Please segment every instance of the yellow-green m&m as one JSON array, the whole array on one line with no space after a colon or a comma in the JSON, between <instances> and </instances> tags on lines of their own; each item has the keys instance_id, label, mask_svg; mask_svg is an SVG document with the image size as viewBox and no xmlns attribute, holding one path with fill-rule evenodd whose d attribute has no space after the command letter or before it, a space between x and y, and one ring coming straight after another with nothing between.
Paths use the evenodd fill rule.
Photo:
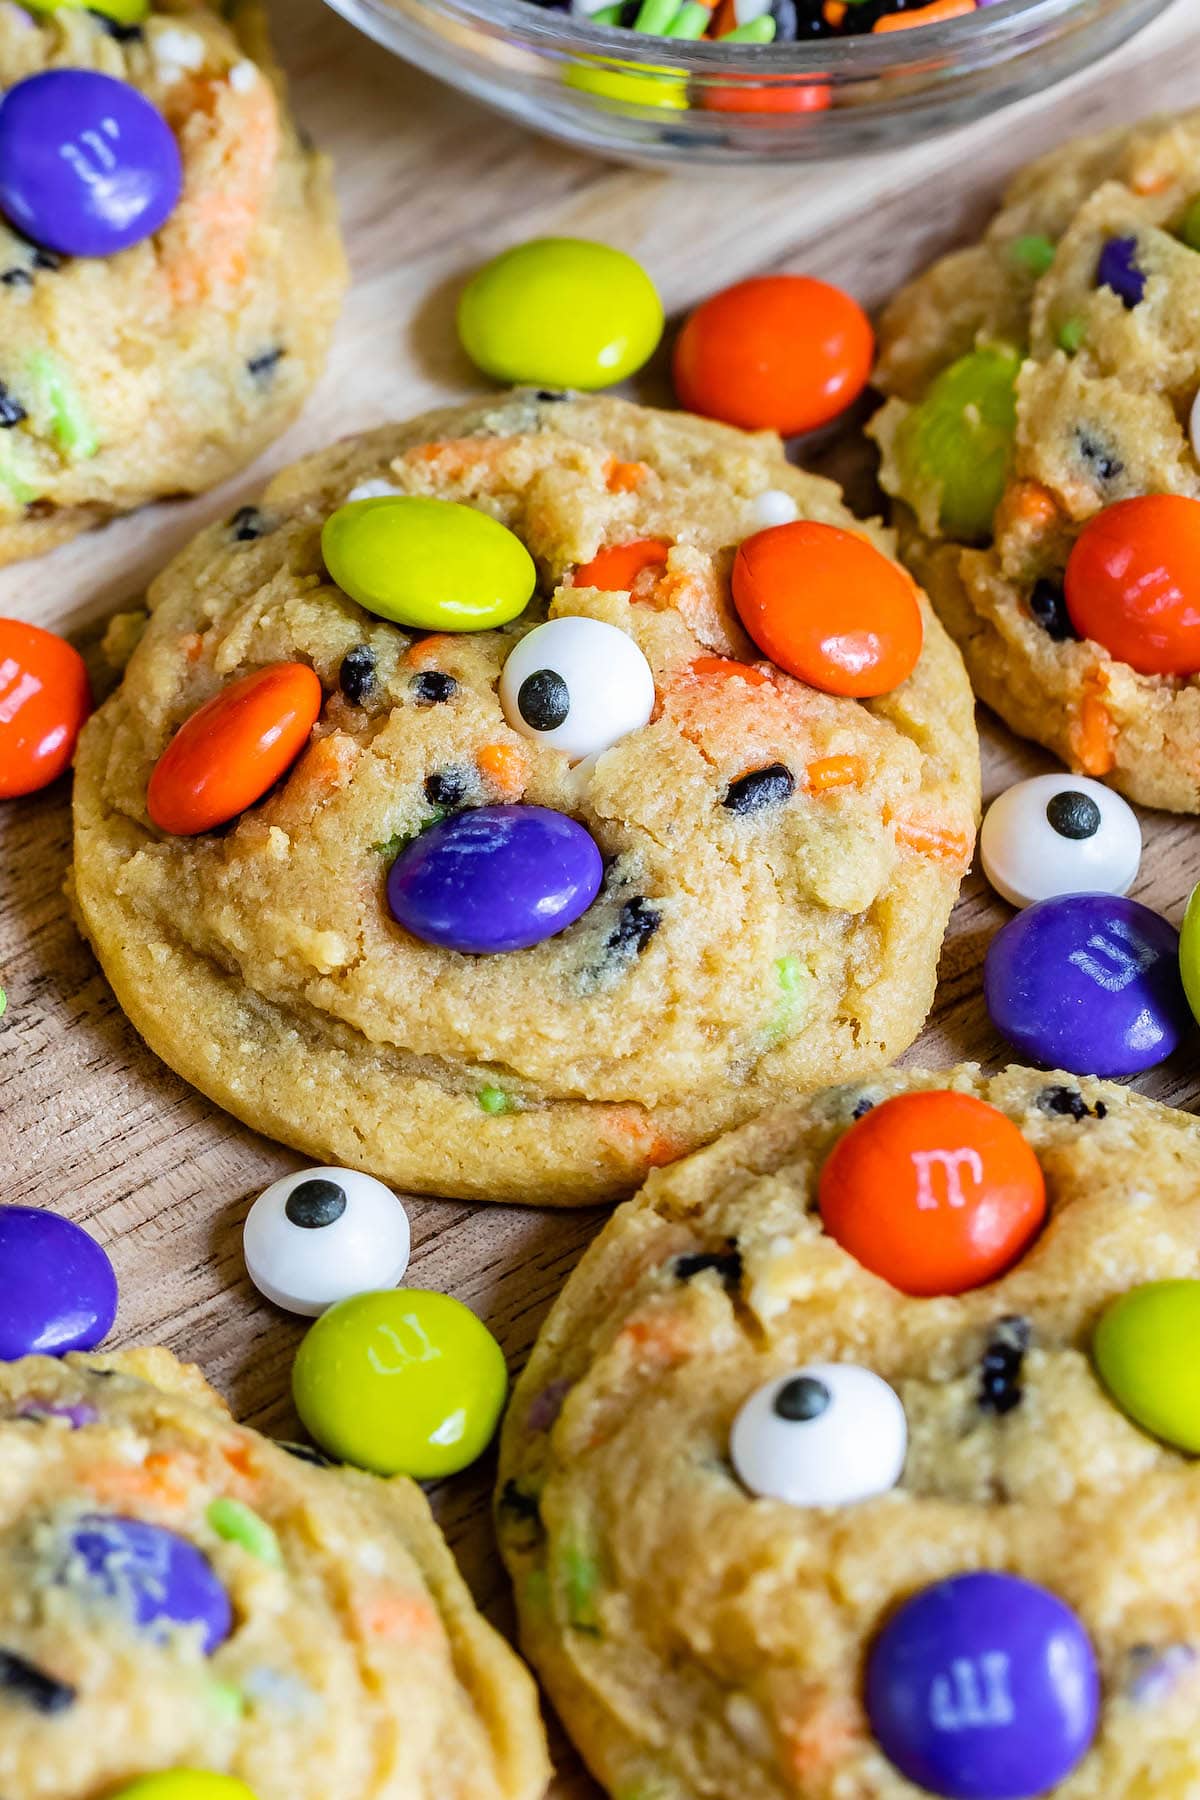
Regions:
<instances>
[{"instance_id":1,"label":"yellow-green m&m","mask_svg":"<svg viewBox=\"0 0 1200 1800\"><path fill-rule=\"evenodd\" d=\"M477 272L462 295L458 311L459 336L466 353L481 370L504 382L552 388L598 389L625 379L646 362L660 341L664 320L662 304L650 278L633 258L607 245L587 240L555 237L531 240L500 254Z\"/></svg>"},{"instance_id":2,"label":"yellow-green m&m","mask_svg":"<svg viewBox=\"0 0 1200 1800\"><path fill-rule=\"evenodd\" d=\"M301 1420L316 1442L333 1457L385 1476L405 1474L421 1480L457 1473L479 1457L493 1437L507 1393L507 1367L496 1339L469 1309L451 1297L425 1290L401 1289L360 1294L334 1305L316 1321L301 1344L293 1369L293 1395Z\"/></svg>"},{"instance_id":3,"label":"yellow-green m&m","mask_svg":"<svg viewBox=\"0 0 1200 1800\"><path fill-rule=\"evenodd\" d=\"M39 13L50 13L60 10L87 10L98 14L120 25L131 26L139 24L150 15L150 0L23 0L30 10Z\"/></svg>"},{"instance_id":4,"label":"yellow-green m&m","mask_svg":"<svg viewBox=\"0 0 1200 1800\"><path fill-rule=\"evenodd\" d=\"M459 503L417 496L388 496L351 502L330 515L322 531L322 550L328 572L340 588L368 611L403 626L425 631L462 632L492 629L513 620L526 608L534 592L537 571L527 550L513 532L484 512Z\"/></svg>"},{"instance_id":5,"label":"yellow-green m&m","mask_svg":"<svg viewBox=\"0 0 1200 1800\"><path fill-rule=\"evenodd\" d=\"M1145 1283L1112 1302L1101 1317L1093 1338L1093 1355L1099 1376L1120 1409L1144 1430L1180 1450L1200 1455L1200 1279L1178 1279Z\"/></svg>"},{"instance_id":6,"label":"yellow-green m&m","mask_svg":"<svg viewBox=\"0 0 1200 1800\"><path fill-rule=\"evenodd\" d=\"M1193 889L1188 901L1181 927L1179 951L1181 976L1186 996L1193 1013L1200 1021L1200 884Z\"/></svg>"},{"instance_id":7,"label":"yellow-green m&m","mask_svg":"<svg viewBox=\"0 0 1200 1800\"><path fill-rule=\"evenodd\" d=\"M257 1800L253 1791L241 1781L228 1775L191 1769L175 1769L138 1778L112 1796L112 1800Z\"/></svg>"}]
</instances>

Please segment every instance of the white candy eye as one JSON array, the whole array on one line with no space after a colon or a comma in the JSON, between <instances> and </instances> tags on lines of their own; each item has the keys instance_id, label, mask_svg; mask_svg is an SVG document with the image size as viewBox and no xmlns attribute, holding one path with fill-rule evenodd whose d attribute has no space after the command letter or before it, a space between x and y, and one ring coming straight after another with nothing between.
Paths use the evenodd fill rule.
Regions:
<instances>
[{"instance_id":1,"label":"white candy eye","mask_svg":"<svg viewBox=\"0 0 1200 1800\"><path fill-rule=\"evenodd\" d=\"M653 675L641 649L628 634L607 623L586 617L573 616L555 619L535 628L519 641L504 664L499 686L500 701L509 724L522 734L578 760L603 751L650 720L655 698Z\"/></svg>"},{"instance_id":2,"label":"white candy eye","mask_svg":"<svg viewBox=\"0 0 1200 1800\"><path fill-rule=\"evenodd\" d=\"M800 1506L831 1506L860 1501L890 1490L900 1478L907 1450L907 1424L902 1402L888 1383L868 1369L854 1364L823 1363L810 1365L760 1387L740 1409L731 1432L731 1457L739 1478L754 1495Z\"/></svg>"},{"instance_id":3,"label":"white candy eye","mask_svg":"<svg viewBox=\"0 0 1200 1800\"><path fill-rule=\"evenodd\" d=\"M1041 776L1018 783L995 799L984 817L980 839L981 862L989 882L1009 902L1021 908L1053 896L1086 892L1125 895L1137 875L1142 846L1140 828L1133 810L1117 793L1086 777L1065 774Z\"/></svg>"},{"instance_id":4,"label":"white candy eye","mask_svg":"<svg viewBox=\"0 0 1200 1800\"><path fill-rule=\"evenodd\" d=\"M314 1317L339 1300L361 1293L398 1285L409 1263L410 1225L403 1206L387 1187L365 1173L341 1168L311 1168L285 1177L268 1187L252 1205L244 1226L243 1249L248 1272L256 1287L275 1304L298 1314Z\"/></svg>"}]
</instances>

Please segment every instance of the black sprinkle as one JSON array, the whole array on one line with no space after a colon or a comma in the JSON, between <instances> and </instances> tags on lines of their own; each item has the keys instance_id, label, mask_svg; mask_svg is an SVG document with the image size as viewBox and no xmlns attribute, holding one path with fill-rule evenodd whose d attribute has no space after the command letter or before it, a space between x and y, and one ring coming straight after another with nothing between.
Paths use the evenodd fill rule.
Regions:
<instances>
[{"instance_id":1,"label":"black sprinkle","mask_svg":"<svg viewBox=\"0 0 1200 1800\"><path fill-rule=\"evenodd\" d=\"M558 672L545 667L529 675L521 685L517 697L517 707L524 721L536 732L550 732L565 723L570 711L570 693L566 682Z\"/></svg>"},{"instance_id":2,"label":"black sprinkle","mask_svg":"<svg viewBox=\"0 0 1200 1800\"><path fill-rule=\"evenodd\" d=\"M1125 463L1098 436L1085 427L1079 425L1074 432L1080 455L1100 482L1105 483L1111 482L1124 473Z\"/></svg>"},{"instance_id":3,"label":"black sprinkle","mask_svg":"<svg viewBox=\"0 0 1200 1800\"><path fill-rule=\"evenodd\" d=\"M505 1482L498 1499L498 1509L519 1520L540 1523L541 1518L538 1498L523 1491L514 1480L510 1479Z\"/></svg>"},{"instance_id":4,"label":"black sprinkle","mask_svg":"<svg viewBox=\"0 0 1200 1800\"><path fill-rule=\"evenodd\" d=\"M77 1697L75 1688L55 1678L14 1652L0 1649L0 1693L5 1691L28 1704L37 1712L48 1716L62 1713L72 1706Z\"/></svg>"},{"instance_id":5,"label":"black sprinkle","mask_svg":"<svg viewBox=\"0 0 1200 1800\"><path fill-rule=\"evenodd\" d=\"M832 1397L828 1388L822 1381L810 1376L796 1376L784 1383L774 1398L773 1410L777 1416L789 1422L808 1422L824 1413L831 1403Z\"/></svg>"},{"instance_id":6,"label":"black sprinkle","mask_svg":"<svg viewBox=\"0 0 1200 1800\"><path fill-rule=\"evenodd\" d=\"M1015 1315L1001 1319L994 1328L982 1359L978 1404L981 1409L1002 1416L1015 1409L1022 1399L1020 1379L1023 1360L1030 1341L1030 1326L1026 1319Z\"/></svg>"},{"instance_id":7,"label":"black sprinkle","mask_svg":"<svg viewBox=\"0 0 1200 1800\"><path fill-rule=\"evenodd\" d=\"M286 1217L295 1226L307 1230L324 1228L336 1222L347 1209L347 1195L340 1185L324 1177L315 1177L298 1184L289 1194L285 1206Z\"/></svg>"},{"instance_id":8,"label":"black sprinkle","mask_svg":"<svg viewBox=\"0 0 1200 1800\"><path fill-rule=\"evenodd\" d=\"M375 655L370 646L363 644L354 647L342 660L339 671L339 684L344 695L353 705L359 705L369 696L375 685L376 665Z\"/></svg>"},{"instance_id":9,"label":"black sprinkle","mask_svg":"<svg viewBox=\"0 0 1200 1800\"><path fill-rule=\"evenodd\" d=\"M14 397L4 383L0 381L0 429L12 429L27 418L27 411Z\"/></svg>"},{"instance_id":10,"label":"black sprinkle","mask_svg":"<svg viewBox=\"0 0 1200 1800\"><path fill-rule=\"evenodd\" d=\"M143 42L145 34L141 25L120 22L94 9L88 9L95 23L118 43Z\"/></svg>"},{"instance_id":11,"label":"black sprinkle","mask_svg":"<svg viewBox=\"0 0 1200 1800\"><path fill-rule=\"evenodd\" d=\"M876 1102L866 1096L862 1096L855 1104L851 1114L852 1120L858 1121L874 1108Z\"/></svg>"},{"instance_id":12,"label":"black sprinkle","mask_svg":"<svg viewBox=\"0 0 1200 1800\"><path fill-rule=\"evenodd\" d=\"M446 672L437 670L428 670L417 674L412 681L412 689L419 703L425 705L447 702L457 690L458 684L455 678Z\"/></svg>"},{"instance_id":13,"label":"black sprinkle","mask_svg":"<svg viewBox=\"0 0 1200 1800\"><path fill-rule=\"evenodd\" d=\"M1064 838L1080 841L1092 838L1100 828L1101 820L1100 810L1094 799L1076 790L1065 790L1052 797L1045 808L1047 821L1055 832Z\"/></svg>"},{"instance_id":14,"label":"black sprinkle","mask_svg":"<svg viewBox=\"0 0 1200 1800\"><path fill-rule=\"evenodd\" d=\"M731 784L722 803L725 809L739 815L751 814L763 809L785 803L795 791L795 778L784 765L778 763L748 773Z\"/></svg>"},{"instance_id":15,"label":"black sprinkle","mask_svg":"<svg viewBox=\"0 0 1200 1800\"><path fill-rule=\"evenodd\" d=\"M1062 1085L1045 1087L1036 1097L1036 1105L1044 1114L1069 1117L1078 1122L1089 1115L1101 1120L1107 1116L1107 1108L1104 1102L1098 1101L1093 1109L1089 1109L1079 1090Z\"/></svg>"},{"instance_id":16,"label":"black sprinkle","mask_svg":"<svg viewBox=\"0 0 1200 1800\"><path fill-rule=\"evenodd\" d=\"M452 807L460 805L465 799L471 784L471 777L464 768L452 765L432 773L425 779L424 790L427 799L432 805Z\"/></svg>"},{"instance_id":17,"label":"black sprinkle","mask_svg":"<svg viewBox=\"0 0 1200 1800\"><path fill-rule=\"evenodd\" d=\"M1031 616L1054 642L1078 641L1078 635L1070 618L1061 586L1045 578L1041 578L1035 586L1029 601Z\"/></svg>"},{"instance_id":18,"label":"black sprinkle","mask_svg":"<svg viewBox=\"0 0 1200 1800\"><path fill-rule=\"evenodd\" d=\"M673 1270L675 1277L683 1283L706 1271L712 1270L719 1274L726 1288L733 1293L739 1288L743 1271L743 1257L738 1249L732 1248L724 1252L709 1252L686 1254L675 1259Z\"/></svg>"},{"instance_id":19,"label":"black sprinkle","mask_svg":"<svg viewBox=\"0 0 1200 1800\"><path fill-rule=\"evenodd\" d=\"M660 926L663 915L640 895L623 904L616 924L605 943L605 954L640 954Z\"/></svg>"},{"instance_id":20,"label":"black sprinkle","mask_svg":"<svg viewBox=\"0 0 1200 1800\"><path fill-rule=\"evenodd\" d=\"M0 284L13 288L25 286L32 287L34 283L33 274L28 270L21 267L15 267L0 273Z\"/></svg>"},{"instance_id":21,"label":"black sprinkle","mask_svg":"<svg viewBox=\"0 0 1200 1800\"><path fill-rule=\"evenodd\" d=\"M61 270L63 259L58 253L38 247L34 250L33 259L33 268L50 272Z\"/></svg>"},{"instance_id":22,"label":"black sprinkle","mask_svg":"<svg viewBox=\"0 0 1200 1800\"><path fill-rule=\"evenodd\" d=\"M568 392L543 389L537 389L533 398L542 403L554 403L563 402L569 399Z\"/></svg>"},{"instance_id":23,"label":"black sprinkle","mask_svg":"<svg viewBox=\"0 0 1200 1800\"><path fill-rule=\"evenodd\" d=\"M256 507L248 505L240 508L229 521L229 527L233 534L235 541L244 542L256 540L267 534L271 529L264 516Z\"/></svg>"},{"instance_id":24,"label":"black sprinkle","mask_svg":"<svg viewBox=\"0 0 1200 1800\"><path fill-rule=\"evenodd\" d=\"M256 382L264 383L273 374L287 352L281 347L276 347L247 360L246 368Z\"/></svg>"},{"instance_id":25,"label":"black sprinkle","mask_svg":"<svg viewBox=\"0 0 1200 1800\"><path fill-rule=\"evenodd\" d=\"M283 1440L277 1440L278 1446L296 1459L317 1467L326 1468L335 1466L334 1461L314 1446Z\"/></svg>"}]
</instances>

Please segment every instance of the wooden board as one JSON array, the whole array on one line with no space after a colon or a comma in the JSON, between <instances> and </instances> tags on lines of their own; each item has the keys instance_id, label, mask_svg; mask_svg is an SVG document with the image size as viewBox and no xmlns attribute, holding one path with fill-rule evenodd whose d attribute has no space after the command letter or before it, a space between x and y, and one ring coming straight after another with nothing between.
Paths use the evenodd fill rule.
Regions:
<instances>
[{"instance_id":1,"label":"wooden board","mask_svg":"<svg viewBox=\"0 0 1200 1800\"><path fill-rule=\"evenodd\" d=\"M256 468L215 496L147 511L39 562L0 573L0 613L77 631L126 601L200 524L231 512L271 468L339 436L475 388L452 332L453 291L463 275L497 247L546 230L604 237L644 258L674 311L726 281L767 268L799 268L845 283L869 304L984 218L1001 179L1020 161L1073 132L1200 100L1200 39L1192 0L1179 0L1159 23L1091 74L991 121L905 153L858 162L724 177L670 178L604 165L522 133L386 56L313 0L274 0L276 33L303 122L334 152L356 282L326 380L299 424ZM303 1329L257 1298L242 1270L239 1228L252 1196L301 1160L239 1126L167 1072L138 1042L68 920L61 892L69 845L67 796L63 789L0 811L0 976L10 1003L0 1028L0 1200L50 1204L87 1223L112 1252L121 1282L120 1341L158 1341L200 1363L245 1419L275 1434L295 1431L287 1390L291 1357ZM459 1295L487 1319L518 1366L549 1303L603 1217L413 1200L414 1280ZM989 937L1008 914L973 874L950 925L935 1016L907 1060L933 1065L974 1057L995 1068L1008 1060L981 1004L980 965ZM438 1491L437 1510L483 1605L503 1622L508 1608L487 1519L487 1465ZM1200 834L1191 822L1150 816L1139 897L1177 919L1200 870ZM1050 764L984 719L986 795ZM1189 1051L1138 1084L1156 1096L1186 1106L1200 1094ZM555 1800L582 1800L596 1793L560 1744ZM660 365L638 387L644 398L666 397Z\"/></svg>"}]
</instances>

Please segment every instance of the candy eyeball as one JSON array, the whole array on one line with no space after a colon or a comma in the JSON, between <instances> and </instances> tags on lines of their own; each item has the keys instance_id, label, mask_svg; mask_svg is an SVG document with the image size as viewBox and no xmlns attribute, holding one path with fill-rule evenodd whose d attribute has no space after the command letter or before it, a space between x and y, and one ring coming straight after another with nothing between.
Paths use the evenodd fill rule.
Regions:
<instances>
[{"instance_id":1,"label":"candy eyeball","mask_svg":"<svg viewBox=\"0 0 1200 1800\"><path fill-rule=\"evenodd\" d=\"M980 841L981 859L988 881L1009 903L1022 908L1044 899L1078 893L1126 894L1137 874L1143 845L1137 817L1124 799L1102 784L1084 777L1064 774L1042 776L1022 781L997 797L983 819Z\"/></svg>"},{"instance_id":2,"label":"candy eyeball","mask_svg":"<svg viewBox=\"0 0 1200 1800\"><path fill-rule=\"evenodd\" d=\"M308 1169L285 1177L268 1187L252 1205L244 1226L243 1247L248 1274L255 1285L270 1301L291 1312L314 1317L342 1299L368 1291L397 1286L409 1266L410 1230L407 1214L398 1199L380 1182L360 1171L327 1167Z\"/></svg>"},{"instance_id":3,"label":"candy eyeball","mask_svg":"<svg viewBox=\"0 0 1200 1800\"><path fill-rule=\"evenodd\" d=\"M799 1506L833 1506L864 1500L890 1490L900 1479L907 1448L907 1424L902 1402L889 1384L870 1370L854 1364L812 1364L762 1386L742 1405L732 1428L730 1449L735 1472L753 1495Z\"/></svg>"},{"instance_id":4,"label":"candy eyeball","mask_svg":"<svg viewBox=\"0 0 1200 1800\"><path fill-rule=\"evenodd\" d=\"M502 670L498 693L508 724L528 738L566 753L573 762L600 753L649 721L655 700L654 679L644 654L630 635L603 621L580 616L553 619L527 633L512 650Z\"/></svg>"}]
</instances>

